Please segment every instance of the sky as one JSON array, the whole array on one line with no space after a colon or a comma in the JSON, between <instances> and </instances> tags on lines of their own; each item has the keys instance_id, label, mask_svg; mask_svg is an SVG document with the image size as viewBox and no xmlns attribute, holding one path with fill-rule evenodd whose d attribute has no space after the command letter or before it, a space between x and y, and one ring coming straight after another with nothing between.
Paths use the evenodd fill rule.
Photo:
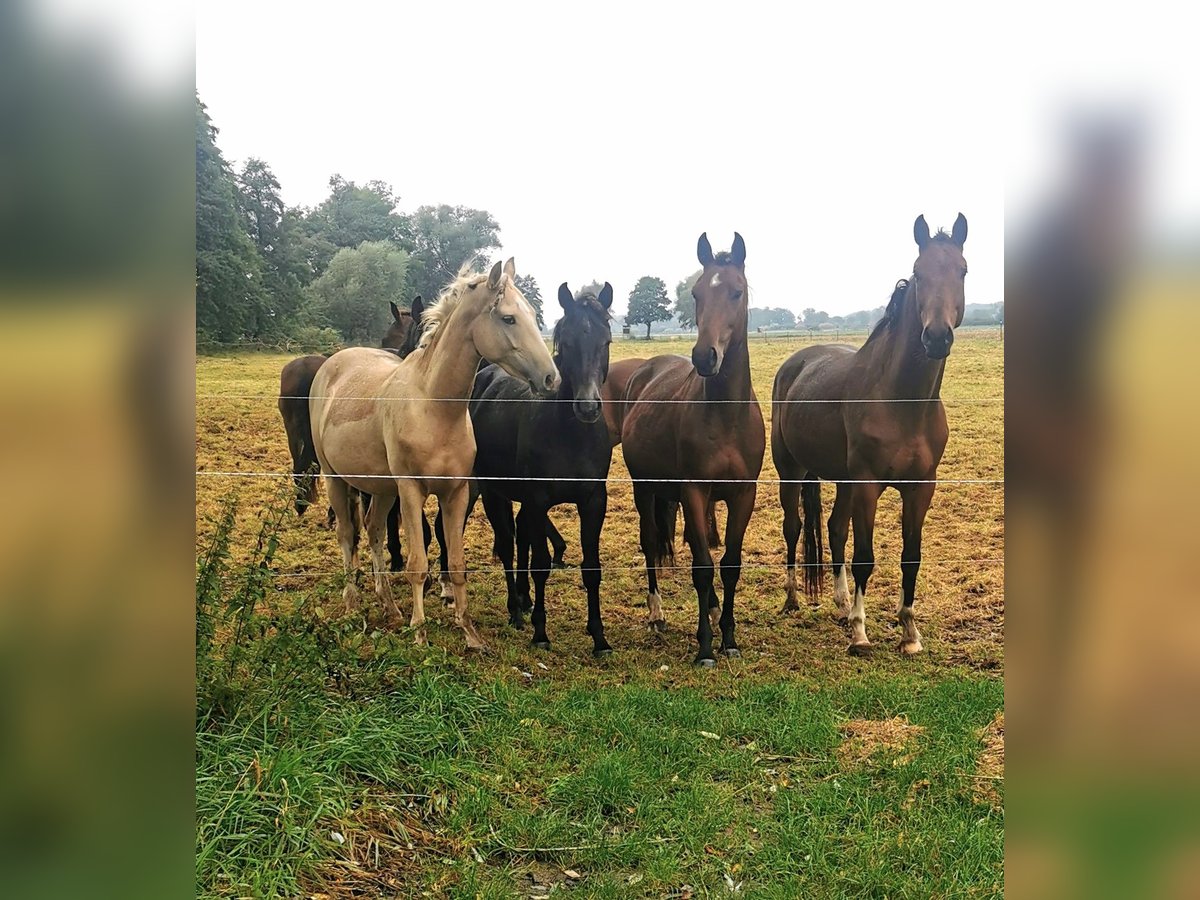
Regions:
<instances>
[{"instance_id":1,"label":"sky","mask_svg":"<svg viewBox=\"0 0 1200 900\"><path fill-rule=\"evenodd\" d=\"M716 250L730 247L735 229L745 238L752 305L846 312L885 304L896 280L909 274L916 255L911 229L917 214L948 230L960 210L969 221L967 300L988 303L1002 298L1005 188L1045 161L1014 137L1013 121L1048 100L1044 88L1080 73L1054 36L964 8L842 5L819 9L774 3L539 3L305 4L208 0L196 7L196 83L229 160L263 157L274 170L289 205L315 205L325 197L334 172L358 182L383 179L398 191L402 212L438 202L488 209L501 224L502 257L514 256L518 272L534 274L548 300L563 280L575 288L593 279L613 283L619 310L639 276L656 275L673 287L696 268L696 240L705 231ZM1146 61L1110 55L1086 71L1110 72L1117 81ZM1035 55L1052 81L1038 83ZM1118 37L1124 25L1114 20L1105 27Z\"/></svg>"}]
</instances>

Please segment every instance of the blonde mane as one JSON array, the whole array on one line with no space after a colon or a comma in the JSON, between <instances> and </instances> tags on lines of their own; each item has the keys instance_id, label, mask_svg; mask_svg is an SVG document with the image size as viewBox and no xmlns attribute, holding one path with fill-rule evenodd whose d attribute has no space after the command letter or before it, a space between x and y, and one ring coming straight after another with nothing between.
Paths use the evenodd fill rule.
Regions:
<instances>
[{"instance_id":1,"label":"blonde mane","mask_svg":"<svg viewBox=\"0 0 1200 900\"><path fill-rule=\"evenodd\" d=\"M426 351L426 357L436 343L441 326L445 324L460 304L466 292L487 280L488 276L473 269L470 262L462 264L455 277L439 294L437 300L425 310L422 316L423 333L418 348ZM507 279L507 275L503 275L501 282L501 287Z\"/></svg>"}]
</instances>

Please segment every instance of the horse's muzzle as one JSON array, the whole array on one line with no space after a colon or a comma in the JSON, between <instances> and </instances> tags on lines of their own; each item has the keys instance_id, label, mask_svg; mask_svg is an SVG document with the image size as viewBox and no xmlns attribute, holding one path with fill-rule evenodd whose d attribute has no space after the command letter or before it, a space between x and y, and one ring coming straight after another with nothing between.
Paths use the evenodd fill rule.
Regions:
<instances>
[{"instance_id":1,"label":"horse's muzzle","mask_svg":"<svg viewBox=\"0 0 1200 900\"><path fill-rule=\"evenodd\" d=\"M549 373L544 375L540 382L535 378L530 380L530 387L535 393L544 396L548 396L556 392L561 383L561 377L556 367L554 368Z\"/></svg>"},{"instance_id":2,"label":"horse's muzzle","mask_svg":"<svg viewBox=\"0 0 1200 900\"><path fill-rule=\"evenodd\" d=\"M704 347L697 345L692 352L692 363L697 372L703 377L709 377L718 373L721 365L721 356L714 346Z\"/></svg>"},{"instance_id":3,"label":"horse's muzzle","mask_svg":"<svg viewBox=\"0 0 1200 900\"><path fill-rule=\"evenodd\" d=\"M927 357L931 359L938 360L947 358L950 354L954 339L954 331L949 328L942 330L926 328L922 332L921 338Z\"/></svg>"},{"instance_id":4,"label":"horse's muzzle","mask_svg":"<svg viewBox=\"0 0 1200 900\"><path fill-rule=\"evenodd\" d=\"M592 424L599 420L601 413L601 407L600 402L596 399L589 399L585 400L576 400L573 405L574 416L581 422L585 424Z\"/></svg>"}]
</instances>

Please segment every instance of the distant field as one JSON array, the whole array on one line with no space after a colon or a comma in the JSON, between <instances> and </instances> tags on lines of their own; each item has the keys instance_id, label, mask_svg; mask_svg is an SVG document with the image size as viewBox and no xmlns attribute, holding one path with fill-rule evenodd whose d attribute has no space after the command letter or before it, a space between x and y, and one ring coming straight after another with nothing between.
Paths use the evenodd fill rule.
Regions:
<instances>
[{"instance_id":1,"label":"distant field","mask_svg":"<svg viewBox=\"0 0 1200 900\"><path fill-rule=\"evenodd\" d=\"M428 603L430 650L413 650L407 637L340 620L340 554L321 505L302 518L285 515L255 628L239 632L247 652L271 665L234 665L237 699L201 726L198 751L198 884L206 895L311 894L385 896L539 896L568 889L576 896L677 896L728 893L727 877L748 896L1001 896L1003 862L1002 780L996 754L1003 732L1004 509L1002 484L940 484L926 524L916 609L926 652L915 661L897 658L894 613L899 591L899 497L888 491L880 503L867 626L877 652L866 661L846 657L844 632L833 620L829 583L820 607L782 616L784 555L777 487L761 485L746 543L737 611L742 660L720 660L716 672L693 672L695 601L688 570L667 573L662 585L669 630L663 636L645 630L645 578L630 487L618 447L602 544L603 611L613 658L593 661L578 570L554 572L548 587L548 631L555 649L539 653L507 625L503 576L491 563L491 535L479 505L467 529L468 596L490 654L467 658L460 633L438 603ZM202 471L287 472L291 464L276 403L279 369L291 356L255 353L200 358L197 364L197 469ZM939 479L1003 478L1002 338L998 329L961 332L943 382L951 432ZM231 569L252 560L262 513L287 492L278 478L197 478L197 554L208 548L227 498L240 500L230 541ZM809 339L755 334L751 347L754 381L769 427L771 380L780 363ZM613 357L690 352L691 338L614 341ZM565 507L551 514L568 541L568 562L579 564L578 525ZM237 630L219 625L216 655L226 657ZM395 587L403 610L409 609L409 590L401 578ZM762 478L777 478L768 454Z\"/></svg>"}]
</instances>

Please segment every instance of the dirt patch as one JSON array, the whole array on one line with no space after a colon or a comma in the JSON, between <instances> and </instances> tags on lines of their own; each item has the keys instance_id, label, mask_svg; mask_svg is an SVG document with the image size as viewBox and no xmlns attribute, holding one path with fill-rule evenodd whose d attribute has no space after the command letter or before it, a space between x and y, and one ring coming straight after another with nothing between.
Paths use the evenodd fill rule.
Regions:
<instances>
[{"instance_id":1,"label":"dirt patch","mask_svg":"<svg viewBox=\"0 0 1200 900\"><path fill-rule=\"evenodd\" d=\"M837 750L837 756L845 768L861 765L877 755L884 755L904 759L900 755L907 751L918 736L925 731L924 727L911 724L906 717L899 716L884 720L853 720L841 726L841 730L846 737Z\"/></svg>"},{"instance_id":2,"label":"dirt patch","mask_svg":"<svg viewBox=\"0 0 1200 900\"><path fill-rule=\"evenodd\" d=\"M974 779L973 792L978 801L988 803L997 808L1002 805L1002 799L998 788L1003 784L1004 766L1004 714L1002 710L992 722L980 730L980 741L983 748L978 760Z\"/></svg>"}]
</instances>

